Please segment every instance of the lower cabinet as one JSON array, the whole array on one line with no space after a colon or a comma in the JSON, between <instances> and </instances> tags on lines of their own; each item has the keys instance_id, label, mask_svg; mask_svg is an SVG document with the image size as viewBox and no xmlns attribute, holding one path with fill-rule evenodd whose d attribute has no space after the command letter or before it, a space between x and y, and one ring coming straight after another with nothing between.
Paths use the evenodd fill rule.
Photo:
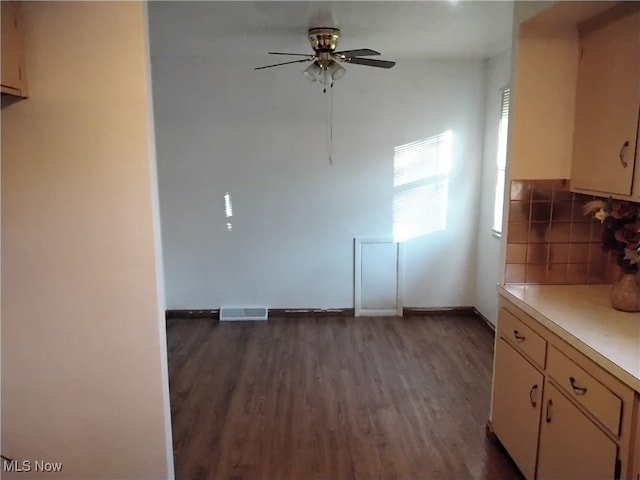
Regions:
<instances>
[{"instance_id":1,"label":"lower cabinet","mask_svg":"<svg viewBox=\"0 0 640 480\"><path fill-rule=\"evenodd\" d=\"M496 343L494 377L494 386L492 426L495 433L509 452L512 458L527 480L533 480L535 475L539 423L542 400L543 375L539 372L512 347L503 338L498 338Z\"/></svg>"},{"instance_id":2,"label":"lower cabinet","mask_svg":"<svg viewBox=\"0 0 640 480\"><path fill-rule=\"evenodd\" d=\"M640 402L638 394L505 299L501 299L496 334L490 427L527 480L552 480L556 479L589 480L640 480Z\"/></svg>"},{"instance_id":3,"label":"lower cabinet","mask_svg":"<svg viewBox=\"0 0 640 480\"><path fill-rule=\"evenodd\" d=\"M637 415L636 416L636 437L634 450L635 452L633 465L633 472L631 478L634 480L640 480L640 394L637 395L636 403L637 407L636 408Z\"/></svg>"},{"instance_id":4,"label":"lower cabinet","mask_svg":"<svg viewBox=\"0 0 640 480\"><path fill-rule=\"evenodd\" d=\"M556 479L612 479L616 477L617 445L588 418L553 385L548 382L545 387L542 423L540 429L540 444L538 458L538 478L551 480Z\"/></svg>"}]
</instances>

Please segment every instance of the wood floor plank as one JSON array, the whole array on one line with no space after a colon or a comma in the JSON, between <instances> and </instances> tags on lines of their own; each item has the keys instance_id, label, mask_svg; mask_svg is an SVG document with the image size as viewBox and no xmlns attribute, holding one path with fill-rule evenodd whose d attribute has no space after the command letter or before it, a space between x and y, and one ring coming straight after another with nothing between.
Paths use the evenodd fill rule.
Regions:
<instances>
[{"instance_id":1,"label":"wood floor plank","mask_svg":"<svg viewBox=\"0 0 640 480\"><path fill-rule=\"evenodd\" d=\"M266 322L233 322L213 323L208 319L168 320L168 352L175 467L177 479L272 479L295 480L318 479L420 479L463 478L522 479L503 451L484 436L489 411L493 334L473 316L449 316L361 318L302 318L272 319Z\"/></svg>"}]
</instances>

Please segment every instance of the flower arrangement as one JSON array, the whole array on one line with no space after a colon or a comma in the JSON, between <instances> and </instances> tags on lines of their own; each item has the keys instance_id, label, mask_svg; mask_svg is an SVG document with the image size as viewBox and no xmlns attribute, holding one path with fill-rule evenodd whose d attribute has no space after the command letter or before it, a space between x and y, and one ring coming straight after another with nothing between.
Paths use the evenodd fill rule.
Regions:
<instances>
[{"instance_id":1,"label":"flower arrangement","mask_svg":"<svg viewBox=\"0 0 640 480\"><path fill-rule=\"evenodd\" d=\"M637 274L640 269L640 204L610 198L606 200L595 200L586 203L584 207L585 214L593 213L595 218L602 222L604 228L602 242L603 249L615 255L617 263L625 273Z\"/></svg>"}]
</instances>

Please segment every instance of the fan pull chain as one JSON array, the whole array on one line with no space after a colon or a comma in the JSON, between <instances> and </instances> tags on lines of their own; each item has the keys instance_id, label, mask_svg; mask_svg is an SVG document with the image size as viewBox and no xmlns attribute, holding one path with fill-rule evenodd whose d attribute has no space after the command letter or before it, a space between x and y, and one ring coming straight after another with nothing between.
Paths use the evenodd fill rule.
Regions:
<instances>
[{"instance_id":1,"label":"fan pull chain","mask_svg":"<svg viewBox=\"0 0 640 480\"><path fill-rule=\"evenodd\" d=\"M333 165L332 155L333 143L333 79L330 84L330 89L328 97L327 94L327 89L325 85L323 92L325 96L325 104L327 131L327 144L329 160L330 165Z\"/></svg>"}]
</instances>

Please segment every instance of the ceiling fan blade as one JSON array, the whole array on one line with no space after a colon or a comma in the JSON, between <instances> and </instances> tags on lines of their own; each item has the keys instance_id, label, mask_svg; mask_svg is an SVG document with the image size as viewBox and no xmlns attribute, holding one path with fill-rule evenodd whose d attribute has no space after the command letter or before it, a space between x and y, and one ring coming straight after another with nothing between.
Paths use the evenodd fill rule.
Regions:
<instances>
[{"instance_id":1,"label":"ceiling fan blade","mask_svg":"<svg viewBox=\"0 0 640 480\"><path fill-rule=\"evenodd\" d=\"M349 50L336 52L334 53L348 58L352 57L368 56L377 55L381 53L374 50L368 49L359 49L355 50Z\"/></svg>"},{"instance_id":2,"label":"ceiling fan blade","mask_svg":"<svg viewBox=\"0 0 640 480\"><path fill-rule=\"evenodd\" d=\"M312 57L314 57L314 55L310 54L289 53L283 52L268 52L268 54L277 55L299 56Z\"/></svg>"},{"instance_id":3,"label":"ceiling fan blade","mask_svg":"<svg viewBox=\"0 0 640 480\"><path fill-rule=\"evenodd\" d=\"M307 62L312 60L312 58L308 58L306 59L290 61L276 64L274 64L260 67L254 68L254 70L258 70L283 65L295 63Z\"/></svg>"},{"instance_id":4,"label":"ceiling fan blade","mask_svg":"<svg viewBox=\"0 0 640 480\"><path fill-rule=\"evenodd\" d=\"M390 61L373 59L361 58L354 57L352 58L348 58L347 61L349 63L369 66L373 67L386 68L390 68L394 66L396 62Z\"/></svg>"}]
</instances>

